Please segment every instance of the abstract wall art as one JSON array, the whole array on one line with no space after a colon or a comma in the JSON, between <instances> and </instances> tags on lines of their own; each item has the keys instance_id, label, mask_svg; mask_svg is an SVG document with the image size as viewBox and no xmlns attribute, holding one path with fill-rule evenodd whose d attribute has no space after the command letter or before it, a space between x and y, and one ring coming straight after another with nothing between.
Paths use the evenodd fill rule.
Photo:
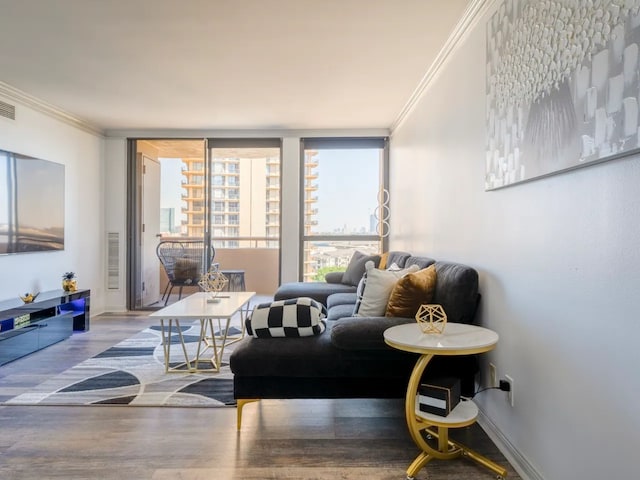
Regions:
<instances>
[{"instance_id":1,"label":"abstract wall art","mask_svg":"<svg viewBox=\"0 0 640 480\"><path fill-rule=\"evenodd\" d=\"M488 21L486 35L486 165L485 188L491 190L626 155L640 148L640 97L639 64L640 32L640 0L505 0Z\"/></svg>"}]
</instances>

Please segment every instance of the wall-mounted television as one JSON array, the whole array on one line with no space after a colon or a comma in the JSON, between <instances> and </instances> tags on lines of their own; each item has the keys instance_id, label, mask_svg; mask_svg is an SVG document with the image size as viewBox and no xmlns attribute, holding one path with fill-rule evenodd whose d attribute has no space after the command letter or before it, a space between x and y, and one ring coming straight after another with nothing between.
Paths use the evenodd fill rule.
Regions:
<instances>
[{"instance_id":1,"label":"wall-mounted television","mask_svg":"<svg viewBox=\"0 0 640 480\"><path fill-rule=\"evenodd\" d=\"M7 151L0 150L0 254L5 254L64 250L65 172L64 165Z\"/></svg>"}]
</instances>

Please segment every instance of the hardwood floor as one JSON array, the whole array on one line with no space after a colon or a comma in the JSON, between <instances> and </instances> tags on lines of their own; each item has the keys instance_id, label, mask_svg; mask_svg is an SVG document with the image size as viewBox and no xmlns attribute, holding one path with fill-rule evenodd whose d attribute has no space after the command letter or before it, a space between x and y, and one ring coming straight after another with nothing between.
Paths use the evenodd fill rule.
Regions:
<instances>
[{"instance_id":1,"label":"hardwood floor","mask_svg":"<svg viewBox=\"0 0 640 480\"><path fill-rule=\"evenodd\" d=\"M242 431L236 432L236 408L194 408L99 406L62 407L32 406L0 406L0 478L10 480L43 479L147 479L155 480L300 479L404 479L406 469L418 452L405 427L402 400L341 400L269 400L247 405L244 409ZM93 318L90 332L77 333L67 340L0 368L0 401L23 392L56 374L104 350L153 323L145 315L102 315ZM432 461L416 478L421 480L484 479L496 478L492 473L470 461L462 458L452 461ZM512 480L520 478L480 428L476 426L452 431L451 436L506 467Z\"/></svg>"}]
</instances>

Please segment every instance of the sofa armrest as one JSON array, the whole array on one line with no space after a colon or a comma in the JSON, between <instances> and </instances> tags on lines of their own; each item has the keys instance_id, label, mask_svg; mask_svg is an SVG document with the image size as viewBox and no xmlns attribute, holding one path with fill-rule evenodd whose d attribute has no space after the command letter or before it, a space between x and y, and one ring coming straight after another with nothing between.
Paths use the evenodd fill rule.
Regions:
<instances>
[{"instance_id":1,"label":"sofa armrest","mask_svg":"<svg viewBox=\"0 0 640 480\"><path fill-rule=\"evenodd\" d=\"M415 322L415 318L387 317L349 317L340 319L335 322L331 331L331 340L333 345L338 348L345 350L386 350L390 348L385 342L383 334L386 329L398 325Z\"/></svg>"},{"instance_id":2,"label":"sofa armrest","mask_svg":"<svg viewBox=\"0 0 640 480\"><path fill-rule=\"evenodd\" d=\"M342 283L343 276L345 272L343 271L337 271L333 272L328 272L325 276L325 280L327 283L336 284Z\"/></svg>"}]
</instances>

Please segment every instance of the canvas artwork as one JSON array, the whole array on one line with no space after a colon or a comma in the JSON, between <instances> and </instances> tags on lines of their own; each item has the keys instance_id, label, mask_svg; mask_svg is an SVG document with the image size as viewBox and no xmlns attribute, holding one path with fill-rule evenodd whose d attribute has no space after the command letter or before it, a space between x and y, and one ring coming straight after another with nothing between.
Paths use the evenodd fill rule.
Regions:
<instances>
[{"instance_id":1,"label":"canvas artwork","mask_svg":"<svg viewBox=\"0 0 640 480\"><path fill-rule=\"evenodd\" d=\"M639 96L640 0L505 0L487 23L486 108L487 135L485 189L490 190L629 154L640 147Z\"/></svg>"}]
</instances>

